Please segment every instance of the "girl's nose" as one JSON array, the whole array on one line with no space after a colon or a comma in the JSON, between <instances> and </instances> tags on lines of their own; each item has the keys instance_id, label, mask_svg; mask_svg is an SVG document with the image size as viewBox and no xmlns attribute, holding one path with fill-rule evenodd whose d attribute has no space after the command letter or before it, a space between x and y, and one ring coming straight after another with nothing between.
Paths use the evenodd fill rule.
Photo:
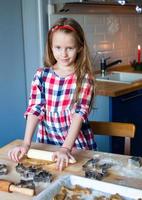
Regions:
<instances>
[{"instance_id":1,"label":"girl's nose","mask_svg":"<svg viewBox=\"0 0 142 200\"><path fill-rule=\"evenodd\" d=\"M62 56L66 56L67 54L67 50L66 49L62 49L61 54Z\"/></svg>"}]
</instances>

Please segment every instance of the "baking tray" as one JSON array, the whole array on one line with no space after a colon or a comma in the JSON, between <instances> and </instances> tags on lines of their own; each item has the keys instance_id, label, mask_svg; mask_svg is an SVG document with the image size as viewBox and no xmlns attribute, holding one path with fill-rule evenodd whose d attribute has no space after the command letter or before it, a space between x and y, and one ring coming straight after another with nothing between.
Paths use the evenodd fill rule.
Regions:
<instances>
[{"instance_id":1,"label":"baking tray","mask_svg":"<svg viewBox=\"0 0 142 200\"><path fill-rule=\"evenodd\" d=\"M82 198L85 199L90 200L94 197L104 195L108 197L113 194L115 194L117 193L122 196L124 200L131 200L138 199L142 198L142 190L137 189L123 186L118 185L110 183L100 181L96 180L92 180L90 179L72 175L67 175L69 176L63 176L61 177L50 185L49 187L40 193L40 194L33 198L33 200L52 200L55 195L59 193L61 187L64 186L70 187L75 185L79 185L83 187L92 189L93 191L92 195L88 196L90 197Z\"/></svg>"}]
</instances>

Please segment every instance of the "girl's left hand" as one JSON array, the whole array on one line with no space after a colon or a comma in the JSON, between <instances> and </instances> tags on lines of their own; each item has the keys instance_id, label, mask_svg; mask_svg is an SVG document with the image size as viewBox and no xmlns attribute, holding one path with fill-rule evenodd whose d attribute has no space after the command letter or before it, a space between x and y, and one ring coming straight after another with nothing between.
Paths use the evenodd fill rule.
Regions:
<instances>
[{"instance_id":1,"label":"girl's left hand","mask_svg":"<svg viewBox=\"0 0 142 200\"><path fill-rule=\"evenodd\" d=\"M53 157L52 157L55 162L56 160L56 164L57 170L58 168L61 172L65 166L66 167L67 167L69 163L69 159L73 159L74 161L74 158L71 154L69 150L61 147L59 151L53 153Z\"/></svg>"}]
</instances>

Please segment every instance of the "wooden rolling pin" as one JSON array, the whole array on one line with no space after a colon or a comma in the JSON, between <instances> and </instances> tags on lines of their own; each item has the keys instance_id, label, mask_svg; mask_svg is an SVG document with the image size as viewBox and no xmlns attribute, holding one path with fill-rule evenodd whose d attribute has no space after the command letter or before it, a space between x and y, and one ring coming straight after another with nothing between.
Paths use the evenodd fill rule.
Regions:
<instances>
[{"instance_id":1,"label":"wooden rolling pin","mask_svg":"<svg viewBox=\"0 0 142 200\"><path fill-rule=\"evenodd\" d=\"M16 192L31 196L33 196L35 192L34 189L26 188L21 188L15 185L11 182L6 180L0 179L0 191L11 192Z\"/></svg>"},{"instance_id":2,"label":"wooden rolling pin","mask_svg":"<svg viewBox=\"0 0 142 200\"><path fill-rule=\"evenodd\" d=\"M34 149L30 149L27 154L27 157L30 158L39 159L40 160L53 161L52 158L53 152L41 150ZM76 163L76 160L74 159L69 159L69 163L74 164L72 163Z\"/></svg>"}]
</instances>

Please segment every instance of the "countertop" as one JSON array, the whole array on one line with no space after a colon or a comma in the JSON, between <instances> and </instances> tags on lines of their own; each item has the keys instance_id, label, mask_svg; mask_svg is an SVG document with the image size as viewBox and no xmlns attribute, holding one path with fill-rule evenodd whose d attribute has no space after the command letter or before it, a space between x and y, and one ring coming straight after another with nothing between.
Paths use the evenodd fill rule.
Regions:
<instances>
[{"instance_id":1,"label":"countertop","mask_svg":"<svg viewBox=\"0 0 142 200\"><path fill-rule=\"evenodd\" d=\"M82 165L85 163L95 155L99 156L103 156L106 158L110 158L115 159L124 163L127 163L128 161L129 156L127 156L115 154L106 153L94 151L85 150L79 150L73 153L77 161L78 162L74 164L70 164L64 171L60 172L55 168L55 164L48 165L43 167L53 174L55 179L62 175L69 174L77 175L80 176L84 176L84 172L82 169ZM17 180L18 182L18 174L16 174L15 169L16 163L15 163L8 159L7 153L9 149L21 144L22 140L15 140L7 145L0 149L0 163L7 164L9 168L9 174L4 176L3 179L10 180L8 181L13 181L15 184ZM135 178L131 177L121 176L116 174L112 174L110 173L107 177L103 179L103 181L108 182L115 183L115 184L127 186L135 188L142 189L142 179ZM15 200L19 198L21 199L19 200L30 200L33 198L22 194L10 193L0 191L0 197L5 200ZM51 151L55 151L59 148L58 147L51 145L40 144L32 143L32 148Z\"/></svg>"},{"instance_id":2,"label":"countertop","mask_svg":"<svg viewBox=\"0 0 142 200\"><path fill-rule=\"evenodd\" d=\"M96 81L96 95L107 96L115 97L129 93L135 91L139 89L142 89L142 81L138 81L134 83L130 84L126 84L118 83ZM134 71L134 69L130 66L125 65L125 66L112 67L108 70L109 72L112 71L118 71L129 72L142 73L142 71Z\"/></svg>"}]
</instances>

